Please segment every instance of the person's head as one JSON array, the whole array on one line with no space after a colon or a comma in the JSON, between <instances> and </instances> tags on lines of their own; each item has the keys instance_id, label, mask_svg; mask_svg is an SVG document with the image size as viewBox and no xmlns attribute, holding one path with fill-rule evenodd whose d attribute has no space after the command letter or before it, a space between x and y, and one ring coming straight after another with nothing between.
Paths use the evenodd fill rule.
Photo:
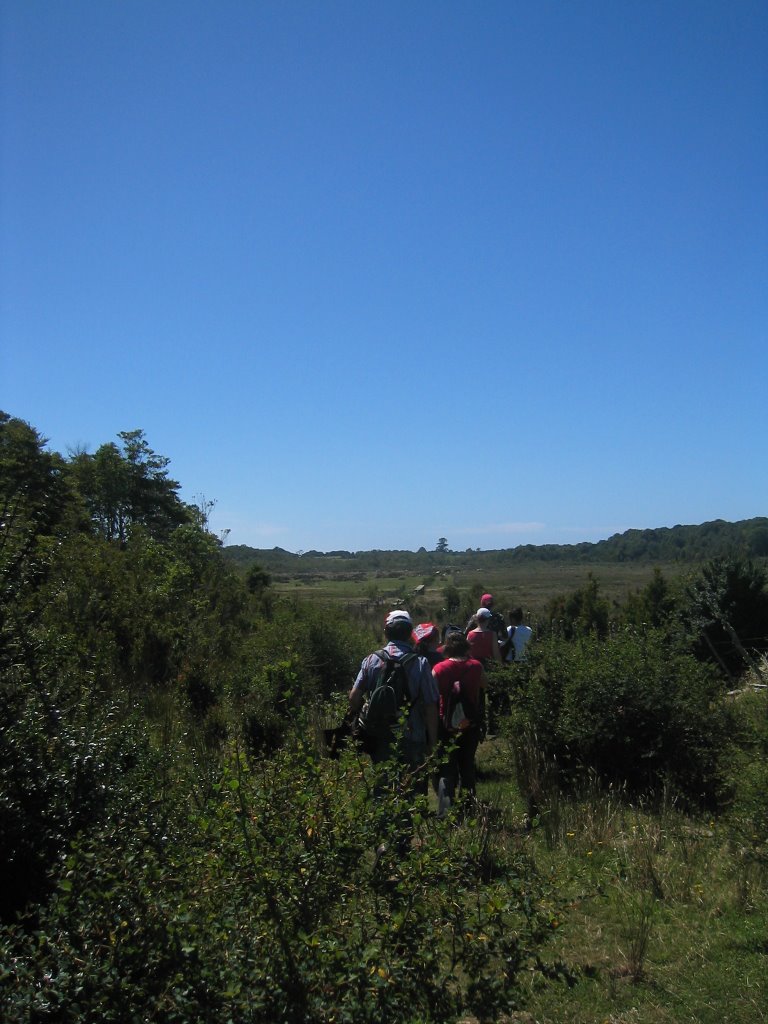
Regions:
<instances>
[{"instance_id":1,"label":"person's head","mask_svg":"<svg viewBox=\"0 0 768 1024\"><path fill-rule=\"evenodd\" d=\"M522 624L523 620L523 612L522 608L518 607L509 612L508 615L510 624L516 626Z\"/></svg>"},{"instance_id":2,"label":"person's head","mask_svg":"<svg viewBox=\"0 0 768 1024\"><path fill-rule=\"evenodd\" d=\"M469 651L470 647L465 635L461 632L457 631L450 631L446 636L443 648L444 655L448 657L463 657Z\"/></svg>"},{"instance_id":3,"label":"person's head","mask_svg":"<svg viewBox=\"0 0 768 1024\"><path fill-rule=\"evenodd\" d=\"M488 628L493 613L486 607L482 607L476 612L477 623L480 628Z\"/></svg>"},{"instance_id":4,"label":"person's head","mask_svg":"<svg viewBox=\"0 0 768 1024\"><path fill-rule=\"evenodd\" d=\"M439 633L437 627L432 623L422 623L414 627L412 635L412 640L419 650L426 650L436 648L439 642Z\"/></svg>"},{"instance_id":5,"label":"person's head","mask_svg":"<svg viewBox=\"0 0 768 1024\"><path fill-rule=\"evenodd\" d=\"M492 609L494 601L493 595L487 593L482 595L480 603L482 607Z\"/></svg>"},{"instance_id":6,"label":"person's head","mask_svg":"<svg viewBox=\"0 0 768 1024\"><path fill-rule=\"evenodd\" d=\"M388 615L385 621L384 633L388 640L410 640L413 629L412 621L408 612L404 610L393 610Z\"/></svg>"}]
</instances>

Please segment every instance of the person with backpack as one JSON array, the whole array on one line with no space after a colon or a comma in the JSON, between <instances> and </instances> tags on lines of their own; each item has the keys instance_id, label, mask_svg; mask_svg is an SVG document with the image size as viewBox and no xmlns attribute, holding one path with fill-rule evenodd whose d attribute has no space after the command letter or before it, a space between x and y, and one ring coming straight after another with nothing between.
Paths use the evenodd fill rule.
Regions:
<instances>
[{"instance_id":1,"label":"person with backpack","mask_svg":"<svg viewBox=\"0 0 768 1024\"><path fill-rule=\"evenodd\" d=\"M438 816L444 816L455 797L457 785L461 786L462 795L472 797L475 793L476 783L475 756L481 737L481 697L488 684L482 664L471 656L469 641L461 632L451 632L446 637L444 648L445 659L433 668L433 674L439 690L440 700L439 735L442 747L446 752L446 758L438 772Z\"/></svg>"},{"instance_id":2,"label":"person with backpack","mask_svg":"<svg viewBox=\"0 0 768 1024\"><path fill-rule=\"evenodd\" d=\"M477 626L469 631L466 635L472 658L477 659L485 669L490 663L502 665L502 655L497 635L491 627L492 613L488 607L482 606L477 611L475 617ZM493 718L487 705L487 695L484 689L481 694L481 740L486 737L488 729L494 726Z\"/></svg>"},{"instance_id":3,"label":"person with backpack","mask_svg":"<svg viewBox=\"0 0 768 1024\"><path fill-rule=\"evenodd\" d=\"M503 641L506 635L506 626L503 616L493 610L494 600L493 595L486 593L481 596L480 604L481 608L486 609L491 613L487 624L497 635L500 641ZM470 618L465 629L465 635L478 627L478 614L476 611Z\"/></svg>"},{"instance_id":4,"label":"person with backpack","mask_svg":"<svg viewBox=\"0 0 768 1024\"><path fill-rule=\"evenodd\" d=\"M518 607L510 611L508 615L510 625L507 630L507 641L504 660L508 663L525 661L525 649L532 636L532 629L523 622L524 617L522 608Z\"/></svg>"},{"instance_id":5,"label":"person with backpack","mask_svg":"<svg viewBox=\"0 0 768 1024\"><path fill-rule=\"evenodd\" d=\"M476 613L477 626L468 632L466 638L469 643L473 658L477 659L484 665L492 661L500 664L502 660L500 648L496 633L491 626L492 612L486 607L480 607Z\"/></svg>"},{"instance_id":6,"label":"person with backpack","mask_svg":"<svg viewBox=\"0 0 768 1024\"><path fill-rule=\"evenodd\" d=\"M398 761L417 774L415 790L425 794L427 787L427 774L419 771L436 745L438 728L438 688L427 659L416 652L412 643L413 623L407 610L392 610L387 617L384 629L387 645L364 659L349 695L350 714L357 719L358 732L365 734L372 760L375 765L396 756Z\"/></svg>"}]
</instances>

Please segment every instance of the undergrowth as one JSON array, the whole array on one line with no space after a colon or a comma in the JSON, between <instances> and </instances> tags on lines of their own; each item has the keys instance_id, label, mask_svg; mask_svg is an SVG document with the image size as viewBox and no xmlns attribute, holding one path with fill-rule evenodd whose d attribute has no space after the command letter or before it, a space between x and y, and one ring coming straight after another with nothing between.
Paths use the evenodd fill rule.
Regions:
<instances>
[{"instance_id":1,"label":"undergrowth","mask_svg":"<svg viewBox=\"0 0 768 1024\"><path fill-rule=\"evenodd\" d=\"M758 807L765 809L766 789L758 796L751 773L734 780L733 798L727 814L693 815L684 812L668 790L645 800L631 801L624 792L591 780L578 792L565 795L554 785L539 788L536 818L528 819L528 806L512 779L519 761L508 741L498 739L481 749L481 796L503 801L505 791L521 840L540 873L554 879L562 910L550 954L568 964L572 986L546 984L531 976L526 987L527 1018L545 1024L607 1022L667 1022L683 1020L739 1024L768 1019L768 871L762 854L767 836L760 828ZM754 774L765 771L765 759L758 757L752 762ZM765 695L755 698L762 716L766 713ZM755 715L752 698L744 714ZM508 766L508 783L503 782L505 762Z\"/></svg>"}]
</instances>

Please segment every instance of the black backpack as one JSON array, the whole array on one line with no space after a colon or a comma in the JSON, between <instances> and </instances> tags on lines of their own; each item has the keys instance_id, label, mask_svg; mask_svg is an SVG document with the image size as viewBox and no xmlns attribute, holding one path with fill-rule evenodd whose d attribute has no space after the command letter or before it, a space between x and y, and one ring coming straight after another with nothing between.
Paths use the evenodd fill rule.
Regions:
<instances>
[{"instance_id":1,"label":"black backpack","mask_svg":"<svg viewBox=\"0 0 768 1024\"><path fill-rule=\"evenodd\" d=\"M509 654L512 654L511 662L515 660L514 635L516 631L516 627L511 625L507 631L507 637L505 641L500 644L500 648L502 656L502 660L506 662Z\"/></svg>"},{"instance_id":2,"label":"black backpack","mask_svg":"<svg viewBox=\"0 0 768 1024\"><path fill-rule=\"evenodd\" d=\"M359 727L368 736L387 740L392 737L393 730L403 715L404 708L409 712L413 704L410 694L406 666L418 656L415 652L408 653L399 658L395 658L387 651L383 649L375 652L377 656L383 663L368 700L361 711L359 719Z\"/></svg>"}]
</instances>

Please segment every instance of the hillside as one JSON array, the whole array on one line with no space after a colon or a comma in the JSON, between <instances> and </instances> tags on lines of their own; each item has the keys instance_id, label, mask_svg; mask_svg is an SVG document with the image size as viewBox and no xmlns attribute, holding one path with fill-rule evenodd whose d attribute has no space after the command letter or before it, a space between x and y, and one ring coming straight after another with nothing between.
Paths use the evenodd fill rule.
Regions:
<instances>
[{"instance_id":1,"label":"hillside","mask_svg":"<svg viewBox=\"0 0 768 1024\"><path fill-rule=\"evenodd\" d=\"M768 517L759 517L734 523L718 520L698 525L679 525L645 530L633 529L598 542L569 545L522 545L512 548L484 551L476 550L437 552L421 548L418 552L377 550L354 552L344 551L292 553L281 548L260 549L242 545L232 545L224 549L225 556L243 569L256 563L273 572L312 571L342 573L367 572L373 570L427 571L436 568L498 568L529 562L558 562L567 564L624 563L650 564L675 562L694 563L729 554L752 558L768 556Z\"/></svg>"}]
</instances>

